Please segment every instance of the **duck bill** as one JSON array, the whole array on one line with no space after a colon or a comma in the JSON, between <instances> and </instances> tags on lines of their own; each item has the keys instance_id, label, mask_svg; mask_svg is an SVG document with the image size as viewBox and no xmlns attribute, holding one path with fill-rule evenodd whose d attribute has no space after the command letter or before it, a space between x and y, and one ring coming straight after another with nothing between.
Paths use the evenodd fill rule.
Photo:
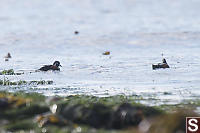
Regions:
<instances>
[{"instance_id":1,"label":"duck bill","mask_svg":"<svg viewBox=\"0 0 200 133\"><path fill-rule=\"evenodd\" d=\"M62 65L58 65L61 67L62 67Z\"/></svg>"}]
</instances>

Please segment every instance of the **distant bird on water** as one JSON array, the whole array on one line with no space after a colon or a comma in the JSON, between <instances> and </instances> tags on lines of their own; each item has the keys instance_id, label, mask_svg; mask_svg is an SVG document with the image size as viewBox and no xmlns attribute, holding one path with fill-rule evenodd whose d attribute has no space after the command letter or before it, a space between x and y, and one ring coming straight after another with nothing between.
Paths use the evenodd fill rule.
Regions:
<instances>
[{"instance_id":1,"label":"distant bird on water","mask_svg":"<svg viewBox=\"0 0 200 133\"><path fill-rule=\"evenodd\" d=\"M152 68L153 70L163 68L170 68L168 64L167 63L166 59L164 58L163 57L162 63L154 64L152 64Z\"/></svg>"},{"instance_id":2,"label":"distant bird on water","mask_svg":"<svg viewBox=\"0 0 200 133\"><path fill-rule=\"evenodd\" d=\"M11 58L11 54L9 53L3 58Z\"/></svg>"},{"instance_id":3,"label":"distant bird on water","mask_svg":"<svg viewBox=\"0 0 200 133\"><path fill-rule=\"evenodd\" d=\"M59 61L56 61L52 64L54 65L45 65L38 70L43 71L50 71L48 70L56 71L60 71L60 68L58 68L63 66L61 66Z\"/></svg>"},{"instance_id":4,"label":"distant bird on water","mask_svg":"<svg viewBox=\"0 0 200 133\"><path fill-rule=\"evenodd\" d=\"M9 52L5 57L4 55L5 61L9 61L9 58L11 58L11 54Z\"/></svg>"}]
</instances>

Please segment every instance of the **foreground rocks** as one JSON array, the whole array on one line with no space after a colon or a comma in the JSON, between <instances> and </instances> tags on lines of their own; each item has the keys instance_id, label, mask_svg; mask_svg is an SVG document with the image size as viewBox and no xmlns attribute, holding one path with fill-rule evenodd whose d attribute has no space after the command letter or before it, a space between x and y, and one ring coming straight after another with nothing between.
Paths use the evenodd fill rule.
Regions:
<instances>
[{"instance_id":1,"label":"foreground rocks","mask_svg":"<svg viewBox=\"0 0 200 133\"><path fill-rule=\"evenodd\" d=\"M161 131L164 133L174 133L176 132L180 133L185 131L185 116L197 116L197 114L192 111L185 110L177 111L173 111L176 113L169 113L160 109L156 107L150 107L142 105L135 103L133 99L126 98L122 96L117 96L105 98L99 98L91 96L71 96L63 98L61 97L47 97L34 93L30 94L26 94L22 92L13 94L5 92L0 92L0 132L10 132L8 131L17 132L21 131L26 132L30 132L30 131L38 133L43 132L53 133L58 132L62 133L71 132L112 132L143 133L147 132L152 133L156 133Z\"/></svg>"}]
</instances>

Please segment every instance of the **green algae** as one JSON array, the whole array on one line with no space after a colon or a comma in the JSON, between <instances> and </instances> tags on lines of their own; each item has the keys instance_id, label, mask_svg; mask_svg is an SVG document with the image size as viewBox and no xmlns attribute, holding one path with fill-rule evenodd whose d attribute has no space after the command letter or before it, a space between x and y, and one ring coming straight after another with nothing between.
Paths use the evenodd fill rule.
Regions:
<instances>
[{"instance_id":1,"label":"green algae","mask_svg":"<svg viewBox=\"0 0 200 133\"><path fill-rule=\"evenodd\" d=\"M52 85L53 83L54 82L50 80L46 81L45 80L35 81L26 81L22 80L16 81L11 81L6 78L2 79L4 80L0 80L0 85L7 86L12 86L16 85L14 86L19 85Z\"/></svg>"},{"instance_id":2,"label":"green algae","mask_svg":"<svg viewBox=\"0 0 200 133\"><path fill-rule=\"evenodd\" d=\"M9 124L4 127L6 131L7 130L13 132L22 130L26 130L24 131L32 129L37 128L37 124L32 122L31 119L26 119L28 120L22 120L19 122Z\"/></svg>"},{"instance_id":3,"label":"green algae","mask_svg":"<svg viewBox=\"0 0 200 133\"><path fill-rule=\"evenodd\" d=\"M4 70L0 72L0 75L15 75L15 73L13 69L8 69L10 70Z\"/></svg>"},{"instance_id":4,"label":"green algae","mask_svg":"<svg viewBox=\"0 0 200 133\"><path fill-rule=\"evenodd\" d=\"M20 75L25 73L18 73L20 72L17 73L13 71L15 70L11 69L7 69L9 70L4 70L0 72L0 75Z\"/></svg>"},{"instance_id":5,"label":"green algae","mask_svg":"<svg viewBox=\"0 0 200 133\"><path fill-rule=\"evenodd\" d=\"M107 97L99 97L83 95L75 95L73 96L69 96L64 98L64 99L60 101L58 101L62 103L62 101L67 104L73 105L78 104L82 104L86 106L90 106L92 104L97 103L95 104L99 103L112 107L116 106L122 103L129 103L133 105L141 105L139 104L141 103L137 102L139 98L140 99L142 98L138 96L129 96L119 95Z\"/></svg>"}]
</instances>

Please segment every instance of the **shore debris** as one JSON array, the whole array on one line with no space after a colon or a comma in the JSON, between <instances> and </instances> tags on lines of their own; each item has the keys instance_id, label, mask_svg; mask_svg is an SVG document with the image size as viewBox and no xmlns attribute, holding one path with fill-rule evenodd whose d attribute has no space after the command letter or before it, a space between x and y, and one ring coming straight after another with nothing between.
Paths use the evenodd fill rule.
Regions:
<instances>
[{"instance_id":1,"label":"shore debris","mask_svg":"<svg viewBox=\"0 0 200 133\"><path fill-rule=\"evenodd\" d=\"M110 51L106 51L101 54L105 55L110 55Z\"/></svg>"}]
</instances>

